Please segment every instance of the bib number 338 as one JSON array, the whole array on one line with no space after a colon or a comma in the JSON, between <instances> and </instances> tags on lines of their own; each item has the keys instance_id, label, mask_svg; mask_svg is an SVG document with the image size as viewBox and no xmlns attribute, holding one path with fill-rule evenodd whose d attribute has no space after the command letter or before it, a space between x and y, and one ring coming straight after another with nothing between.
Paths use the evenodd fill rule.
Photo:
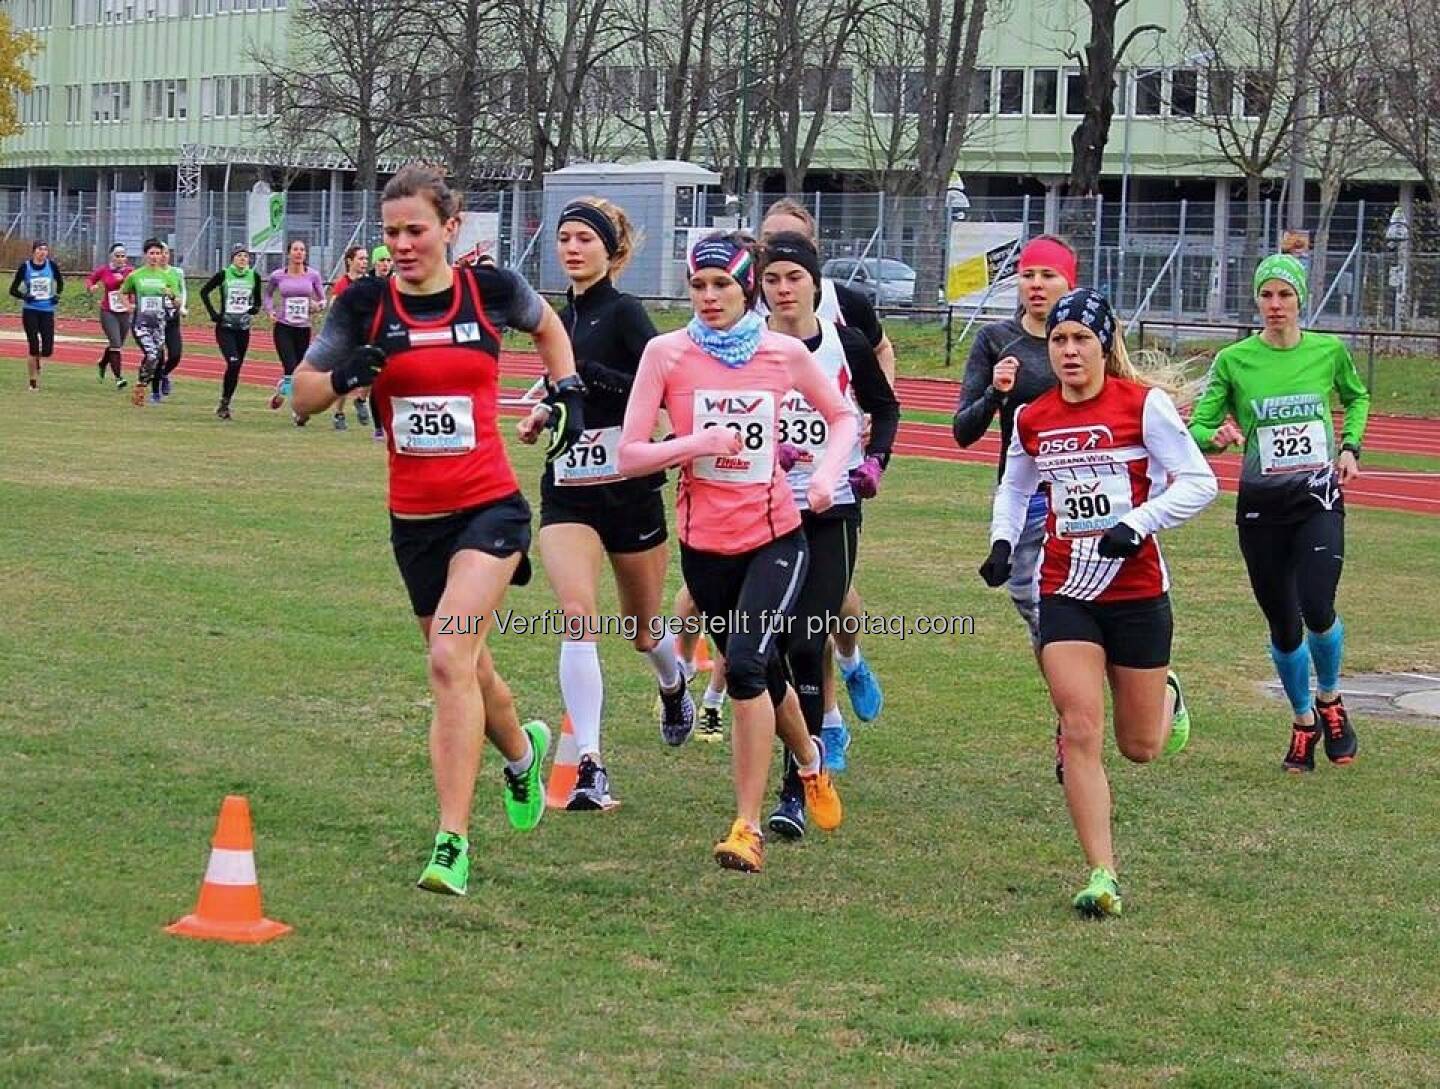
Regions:
<instances>
[{"instance_id":1,"label":"bib number 338","mask_svg":"<svg viewBox=\"0 0 1440 1089\"><path fill-rule=\"evenodd\" d=\"M692 471L697 478L716 482L740 484L770 482L774 471L775 398L769 391L728 391L696 390L694 394L694 428L698 430L724 426L735 432L742 442L737 454L698 458L693 462Z\"/></svg>"},{"instance_id":2,"label":"bib number 338","mask_svg":"<svg viewBox=\"0 0 1440 1089\"><path fill-rule=\"evenodd\" d=\"M392 398L392 428L395 451L400 454L426 456L463 455L476 449L476 437L472 400L469 396L437 396L421 398Z\"/></svg>"}]
</instances>

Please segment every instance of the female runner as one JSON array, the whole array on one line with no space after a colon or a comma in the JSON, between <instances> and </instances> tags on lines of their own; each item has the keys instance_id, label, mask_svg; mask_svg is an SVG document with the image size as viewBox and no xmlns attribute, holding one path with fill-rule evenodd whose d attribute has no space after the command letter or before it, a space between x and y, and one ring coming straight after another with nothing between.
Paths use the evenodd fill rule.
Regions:
<instances>
[{"instance_id":1,"label":"female runner","mask_svg":"<svg viewBox=\"0 0 1440 1089\"><path fill-rule=\"evenodd\" d=\"M1050 360L1060 384L1017 411L1004 475L996 494L991 527L992 549L979 573L989 586L998 587L1010 580L1013 548L1023 531L1031 498L1043 482L1050 502L1041 572L1039 619L1042 669L1062 727L1066 755L1065 796L1090 872L1089 883L1074 897L1073 906L1085 916L1119 915L1122 906L1112 842L1110 790L1101 761L1106 681L1110 683L1117 746L1128 759L1143 763L1184 748L1191 726L1176 676L1169 668L1173 622L1168 594L1169 576L1154 535L1196 516L1217 494L1216 480L1165 390L1147 383L1131 363L1108 300L1084 288L1063 296L1047 318Z\"/></svg>"},{"instance_id":2,"label":"female runner","mask_svg":"<svg viewBox=\"0 0 1440 1089\"><path fill-rule=\"evenodd\" d=\"M655 338L646 348L629 401L619 448L621 473L638 477L677 465L681 470L676 513L684 578L724 657L734 714L732 761L738 814L728 835L713 851L721 867L756 873L764 863L760 815L775 733L796 756L810 814L821 829L838 828L843 815L839 797L823 764L823 745L808 735L795 693L785 679L779 648L807 570L808 554L798 512L776 455L779 402L794 388L807 398L830 429L832 442L816 466L808 491L809 508L820 514L830 507L857 431L853 412L801 343L767 330L753 307L757 292L753 242L741 233L711 235L695 246L689 258L689 288L695 316L686 328ZM651 442L661 406L667 410L676 437Z\"/></svg>"},{"instance_id":3,"label":"female runner","mask_svg":"<svg viewBox=\"0 0 1440 1089\"><path fill-rule=\"evenodd\" d=\"M1345 630L1334 608L1344 557L1344 485L1359 475L1358 460L1371 400L1343 343L1335 336L1301 330L1298 319L1308 293L1305 269L1293 256L1274 255L1259 263L1253 280L1264 329L1218 353L1190 421L1190 433L1204 449L1216 451L1243 442L1244 456L1236 513L1240 546L1255 598L1269 626L1271 657L1293 710L1291 737L1282 765L1288 772L1314 771L1316 745L1322 738L1327 758L1338 765L1353 762L1359 745L1338 690ZM1332 392L1344 405L1344 431L1337 451L1330 408ZM1310 673L1313 660L1317 690L1312 698Z\"/></svg>"},{"instance_id":4,"label":"female runner","mask_svg":"<svg viewBox=\"0 0 1440 1089\"><path fill-rule=\"evenodd\" d=\"M607 558L615 577L621 612L634 624L633 647L647 658L660 687L662 739L669 745L683 744L694 728L695 710L679 666L673 633L656 637L668 553L662 472L631 479L620 477L617 455L621 426L641 354L656 332L641 302L612 285L634 254L637 238L626 214L612 202L584 197L563 208L557 224L557 258L571 285L560 319L569 334L579 374L586 387L584 437L565 457L547 464L541 482L540 558L564 615L567 635L559 651L559 685L574 731L579 759L576 783L566 807L571 810L601 810L615 805L599 743L604 687L598 652L598 583L602 560ZM542 408L525 421L521 439L533 442L548 413Z\"/></svg>"},{"instance_id":5,"label":"female runner","mask_svg":"<svg viewBox=\"0 0 1440 1089\"><path fill-rule=\"evenodd\" d=\"M537 825L545 809L540 771L551 735L543 722L520 725L510 690L496 670L486 640L508 585L528 581L529 512L505 453L497 419L500 337L504 326L530 331L552 382L555 411L549 457L563 456L583 429L583 387L575 375L569 342L558 317L521 278L507 271L451 268L446 252L459 227L460 200L433 168L410 165L390 179L381 198L385 237L397 260L395 277L362 281L345 292L294 376L295 409L305 415L325 410L338 396L373 387L373 405L389 435L389 497L394 554L427 646L434 709L430 730L430 756L439 803L439 829L419 887L441 893L465 895L471 862L467 832L483 737L489 737L505 758L505 806L511 825L524 831Z\"/></svg>"}]
</instances>

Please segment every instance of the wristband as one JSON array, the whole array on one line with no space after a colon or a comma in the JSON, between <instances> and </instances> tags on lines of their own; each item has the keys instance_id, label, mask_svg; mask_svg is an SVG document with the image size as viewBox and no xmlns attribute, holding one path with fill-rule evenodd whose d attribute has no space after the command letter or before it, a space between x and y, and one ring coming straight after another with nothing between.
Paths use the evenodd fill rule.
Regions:
<instances>
[{"instance_id":1,"label":"wristband","mask_svg":"<svg viewBox=\"0 0 1440 1089\"><path fill-rule=\"evenodd\" d=\"M1361 456L1361 449L1359 445L1351 442L1347 442L1341 445L1341 452L1349 451L1358 461Z\"/></svg>"}]
</instances>

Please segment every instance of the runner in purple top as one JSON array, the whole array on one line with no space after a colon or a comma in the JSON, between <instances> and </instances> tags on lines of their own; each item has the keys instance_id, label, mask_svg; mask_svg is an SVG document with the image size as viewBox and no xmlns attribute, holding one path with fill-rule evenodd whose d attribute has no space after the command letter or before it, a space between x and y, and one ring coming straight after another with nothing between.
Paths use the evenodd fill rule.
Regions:
<instances>
[{"instance_id":1,"label":"runner in purple top","mask_svg":"<svg viewBox=\"0 0 1440 1089\"><path fill-rule=\"evenodd\" d=\"M318 272L308 266L308 247L304 241L296 239L289 244L286 265L271 273L265 295L265 308L274 323L273 332L276 348L284 373L270 401L270 408L278 410L290 394L291 376L308 349L311 336L311 316L325 307L324 285ZM294 419L296 426L304 426L308 418L296 413Z\"/></svg>"}]
</instances>

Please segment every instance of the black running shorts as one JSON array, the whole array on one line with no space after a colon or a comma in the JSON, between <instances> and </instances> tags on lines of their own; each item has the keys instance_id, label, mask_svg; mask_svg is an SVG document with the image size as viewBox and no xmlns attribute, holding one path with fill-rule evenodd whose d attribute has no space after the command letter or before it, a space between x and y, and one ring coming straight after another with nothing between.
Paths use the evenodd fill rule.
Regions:
<instances>
[{"instance_id":1,"label":"black running shorts","mask_svg":"<svg viewBox=\"0 0 1440 1089\"><path fill-rule=\"evenodd\" d=\"M1042 648L1050 643L1072 641L1095 643L1105 649L1107 664L1136 669L1161 668L1169 665L1173 631L1173 618L1168 594L1157 597L1132 601L1094 602L1056 595L1041 596L1039 607L1040 644Z\"/></svg>"},{"instance_id":2,"label":"black running shorts","mask_svg":"<svg viewBox=\"0 0 1440 1089\"><path fill-rule=\"evenodd\" d=\"M391 538L394 554L416 616L422 617L434 615L445 589L450 560L459 551L471 549L502 558L521 552L521 561L510 582L515 585L526 585L532 575L527 554L531 543L530 509L522 494L516 493L487 504L433 519L402 519L391 516Z\"/></svg>"}]
</instances>

